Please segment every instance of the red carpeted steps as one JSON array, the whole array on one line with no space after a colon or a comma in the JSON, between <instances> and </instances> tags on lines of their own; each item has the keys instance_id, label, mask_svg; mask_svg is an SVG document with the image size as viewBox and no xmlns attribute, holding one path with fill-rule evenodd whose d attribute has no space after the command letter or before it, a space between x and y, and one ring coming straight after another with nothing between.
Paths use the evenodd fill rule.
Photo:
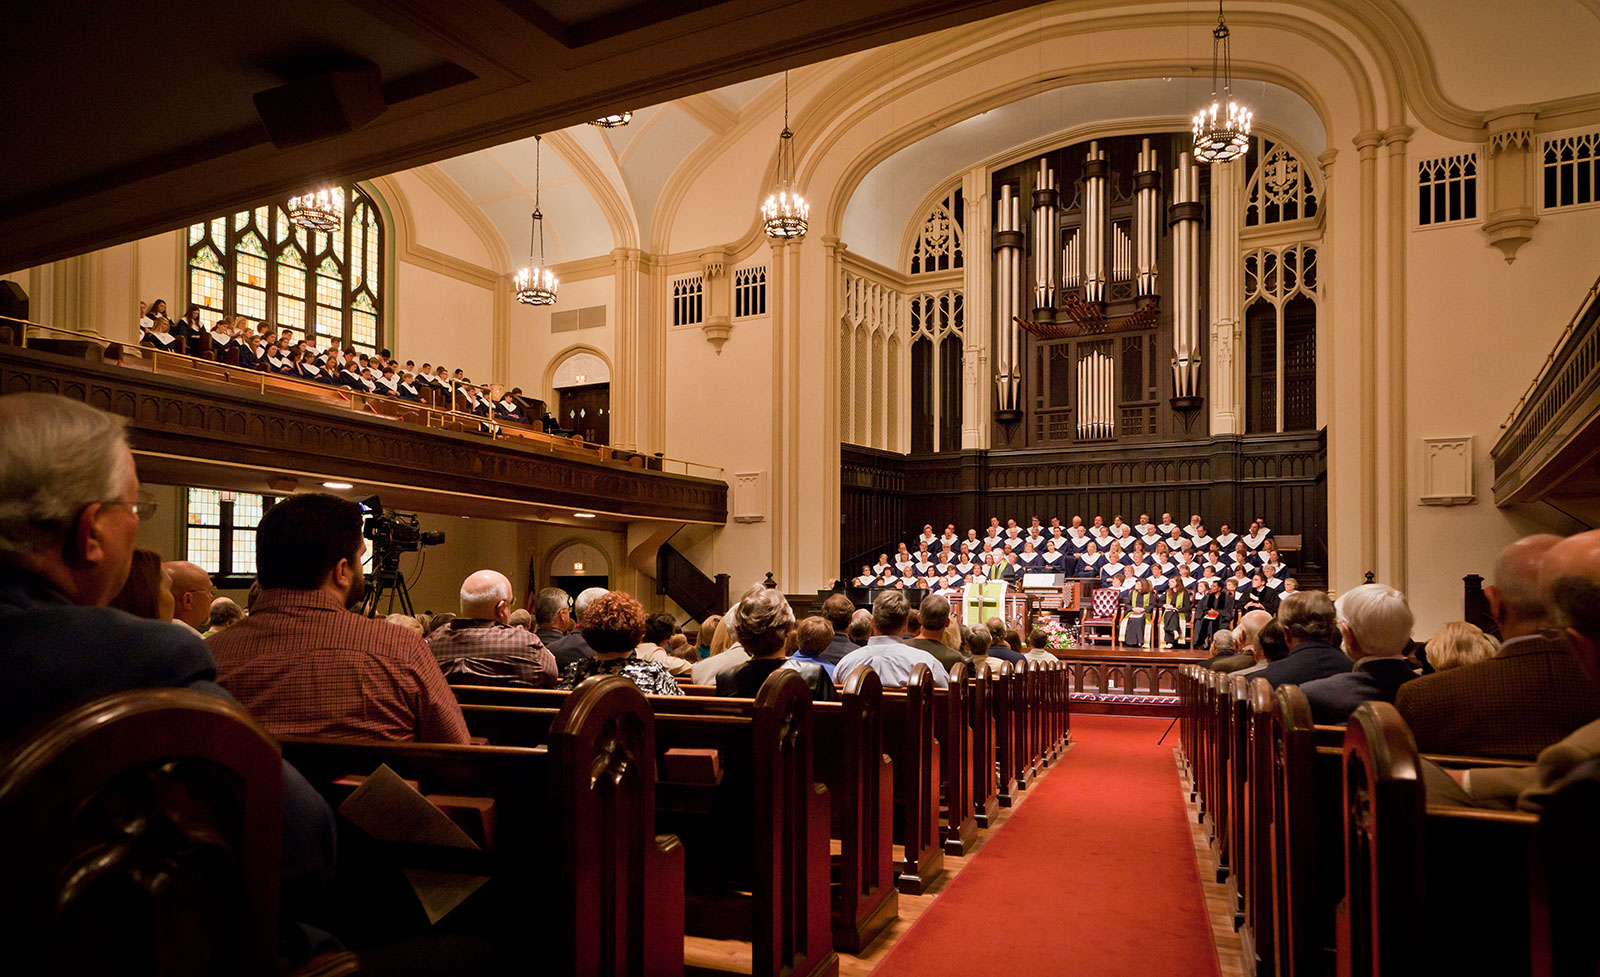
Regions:
<instances>
[{"instance_id":1,"label":"red carpeted steps","mask_svg":"<svg viewBox=\"0 0 1600 977\"><path fill-rule=\"evenodd\" d=\"M1157 746L1167 720L1097 716L1074 716L1074 746L1028 794L1027 798L876 968L873 974L966 977L1218 977L1219 971L1195 861L1192 837L1179 791L1171 741Z\"/></svg>"}]
</instances>

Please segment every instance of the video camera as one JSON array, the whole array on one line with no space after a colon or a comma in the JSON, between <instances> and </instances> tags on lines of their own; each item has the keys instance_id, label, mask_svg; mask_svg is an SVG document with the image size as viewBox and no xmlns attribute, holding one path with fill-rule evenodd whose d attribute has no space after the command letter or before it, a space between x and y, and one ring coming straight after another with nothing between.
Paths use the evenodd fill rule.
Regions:
<instances>
[{"instance_id":1,"label":"video camera","mask_svg":"<svg viewBox=\"0 0 1600 977\"><path fill-rule=\"evenodd\" d=\"M381 556L395 560L401 553L418 551L424 546L443 544L446 537L443 531L422 532L418 515L384 508L378 496L374 495L358 502L365 517L363 527L363 536L372 541L375 557Z\"/></svg>"}]
</instances>

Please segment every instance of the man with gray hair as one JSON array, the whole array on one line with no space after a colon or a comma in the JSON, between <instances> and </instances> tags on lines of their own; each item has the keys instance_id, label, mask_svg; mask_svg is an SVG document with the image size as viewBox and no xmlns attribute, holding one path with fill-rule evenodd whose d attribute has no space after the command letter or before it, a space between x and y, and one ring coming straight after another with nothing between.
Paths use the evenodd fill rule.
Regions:
<instances>
[{"instance_id":1,"label":"man with gray hair","mask_svg":"<svg viewBox=\"0 0 1600 977\"><path fill-rule=\"evenodd\" d=\"M1269 664L1259 674L1275 687L1285 684L1303 685L1313 680L1350 671L1353 663L1334 645L1339 637L1336 611L1332 600L1323 591L1303 591L1285 597L1280 605L1278 619L1284 627L1290 652L1286 658Z\"/></svg>"},{"instance_id":2,"label":"man with gray hair","mask_svg":"<svg viewBox=\"0 0 1600 977\"><path fill-rule=\"evenodd\" d=\"M547 647L551 648L572 630L571 599L565 591L555 586L539 590L533 602L534 632Z\"/></svg>"},{"instance_id":3,"label":"man with gray hair","mask_svg":"<svg viewBox=\"0 0 1600 977\"><path fill-rule=\"evenodd\" d=\"M118 692L149 687L184 688L234 701L216 682L216 667L201 637L165 621L146 620L106 607L128 578L140 520L154 511L155 501L141 493L123 419L66 398L42 394L0 395L0 656L5 659L8 681L0 685L0 741L69 707ZM284 762L280 900L284 920L306 919L305 907L325 899L333 878L334 818L326 803L292 766Z\"/></svg>"},{"instance_id":4,"label":"man with gray hair","mask_svg":"<svg viewBox=\"0 0 1600 977\"><path fill-rule=\"evenodd\" d=\"M581 592L574 602L572 612L572 628L564 637L548 648L557 661L560 670L563 675L569 665L581 659L593 657L595 653L584 638L579 627L584 614L595 600L610 591L603 587L590 587Z\"/></svg>"},{"instance_id":5,"label":"man with gray hair","mask_svg":"<svg viewBox=\"0 0 1600 977\"><path fill-rule=\"evenodd\" d=\"M1425 762L1423 769L1429 801L1538 812L1573 769L1600 754L1600 712L1594 713L1590 721L1541 751L1534 765L1525 767L1481 768L1458 772L1459 782L1436 765ZM1600 530L1580 533L1545 548L1538 579L1553 637L1562 641L1579 669L1581 680L1600 689ZM1452 671L1480 667L1484 662Z\"/></svg>"},{"instance_id":6,"label":"man with gray hair","mask_svg":"<svg viewBox=\"0 0 1600 977\"><path fill-rule=\"evenodd\" d=\"M873 632L866 646L844 657L835 668L835 679L842 683L859 667L870 666L876 671L884 687L905 687L916 664L926 665L938 687L948 687L948 672L938 659L926 651L906 645L903 640L910 613L909 602L902 591L883 591L875 598L872 610Z\"/></svg>"},{"instance_id":7,"label":"man with gray hair","mask_svg":"<svg viewBox=\"0 0 1600 977\"><path fill-rule=\"evenodd\" d=\"M541 688L554 686L560 677L555 658L534 633L509 625L512 590L509 579L497 571L485 568L466 577L460 592L460 615L432 633L426 640L447 679L456 684L486 684Z\"/></svg>"},{"instance_id":8,"label":"man with gray hair","mask_svg":"<svg viewBox=\"0 0 1600 977\"><path fill-rule=\"evenodd\" d=\"M1274 620L1273 615L1263 610L1253 610L1245 613L1231 633L1233 653L1226 659L1219 661L1212 666L1215 670L1228 673L1252 675L1264 670L1269 662L1261 647L1260 634L1265 627Z\"/></svg>"},{"instance_id":9,"label":"man with gray hair","mask_svg":"<svg viewBox=\"0 0 1600 977\"><path fill-rule=\"evenodd\" d=\"M838 699L832 680L820 664L809 662L802 663L789 660L785 653L786 639L795 626L794 614L785 596L776 589L760 588L742 599L729 613L730 627L749 660L737 668L717 675L715 681L718 696L755 698L764 682L773 672L786 668L797 671L811 689L813 699L819 701Z\"/></svg>"},{"instance_id":10,"label":"man with gray hair","mask_svg":"<svg viewBox=\"0 0 1600 977\"><path fill-rule=\"evenodd\" d=\"M1484 591L1503 642L1500 650L1488 660L1423 677L1401 688L1394 703L1413 733L1419 749L1430 753L1528 759L1600 714L1600 689L1586 679L1559 636L1551 632L1550 610L1538 584L1544 558L1562 539L1552 535L1533 535L1506 546L1495 563L1492 583Z\"/></svg>"},{"instance_id":11,"label":"man with gray hair","mask_svg":"<svg viewBox=\"0 0 1600 977\"><path fill-rule=\"evenodd\" d=\"M1343 594L1336 603L1336 621L1343 638L1343 650L1353 662L1352 671L1308 682L1300 687L1310 704L1316 723L1341 726L1363 701L1392 701L1402 685L1417 677L1412 665L1403 655L1411 639L1414 618L1404 594L1390 586L1375 583L1358 586Z\"/></svg>"}]
</instances>

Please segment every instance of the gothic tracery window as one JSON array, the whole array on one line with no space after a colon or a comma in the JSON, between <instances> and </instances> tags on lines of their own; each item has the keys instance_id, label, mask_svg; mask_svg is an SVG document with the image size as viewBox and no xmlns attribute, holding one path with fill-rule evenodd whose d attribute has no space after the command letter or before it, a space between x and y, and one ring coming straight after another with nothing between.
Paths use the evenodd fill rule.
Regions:
<instances>
[{"instance_id":1,"label":"gothic tracery window","mask_svg":"<svg viewBox=\"0 0 1600 977\"><path fill-rule=\"evenodd\" d=\"M1293 245L1281 248L1263 248L1249 251L1244 258L1245 296L1245 420L1247 433L1306 430L1316 428L1316 325L1319 290L1316 245Z\"/></svg>"},{"instance_id":2,"label":"gothic tracery window","mask_svg":"<svg viewBox=\"0 0 1600 977\"><path fill-rule=\"evenodd\" d=\"M313 232L291 224L281 203L269 204L191 225L187 235L187 300L201 307L204 324L229 313L291 329L315 342L336 342L371 352L386 344L382 291L387 234L374 199L363 188L345 187L345 224L332 232Z\"/></svg>"},{"instance_id":3,"label":"gothic tracery window","mask_svg":"<svg viewBox=\"0 0 1600 977\"><path fill-rule=\"evenodd\" d=\"M961 269L964 262L963 217L964 206L962 189L958 184L936 204L924 220L912 247L910 273L915 274Z\"/></svg>"},{"instance_id":4,"label":"gothic tracery window","mask_svg":"<svg viewBox=\"0 0 1600 977\"><path fill-rule=\"evenodd\" d=\"M1316 216L1321 203L1310 170L1288 147L1263 137L1258 137L1252 141L1246 164L1247 173L1245 223L1247 227L1281 223Z\"/></svg>"}]
</instances>

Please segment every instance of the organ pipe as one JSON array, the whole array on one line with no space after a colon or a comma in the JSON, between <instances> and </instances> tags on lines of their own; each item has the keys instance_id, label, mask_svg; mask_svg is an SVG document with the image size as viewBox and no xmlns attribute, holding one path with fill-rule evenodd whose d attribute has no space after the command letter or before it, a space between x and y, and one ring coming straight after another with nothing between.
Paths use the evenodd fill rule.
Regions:
<instances>
[{"instance_id":1,"label":"organ pipe","mask_svg":"<svg viewBox=\"0 0 1600 977\"><path fill-rule=\"evenodd\" d=\"M1056 305L1055 240L1058 223L1056 211L1058 194L1055 175L1045 160L1041 160L1033 201L1034 304L1036 310L1053 312ZM1035 315L1038 319L1048 318L1044 315Z\"/></svg>"},{"instance_id":2,"label":"organ pipe","mask_svg":"<svg viewBox=\"0 0 1600 977\"><path fill-rule=\"evenodd\" d=\"M1155 152L1151 147L1149 139L1144 139L1138 158L1138 170L1135 176L1137 225L1135 229L1135 238L1137 246L1137 297L1156 296L1157 266L1159 175Z\"/></svg>"},{"instance_id":3,"label":"organ pipe","mask_svg":"<svg viewBox=\"0 0 1600 977\"><path fill-rule=\"evenodd\" d=\"M1082 235L1079 228L1071 228L1066 233L1066 242L1063 249L1062 288L1077 288L1082 286L1082 250L1081 245Z\"/></svg>"},{"instance_id":4,"label":"organ pipe","mask_svg":"<svg viewBox=\"0 0 1600 977\"><path fill-rule=\"evenodd\" d=\"M1199 394L1200 294L1199 230L1204 208L1199 199L1199 172L1188 153L1180 155L1174 175L1173 194L1174 202L1169 212L1174 244L1174 291L1173 314L1174 348L1173 368L1175 397L1191 397Z\"/></svg>"},{"instance_id":5,"label":"organ pipe","mask_svg":"<svg viewBox=\"0 0 1600 977\"><path fill-rule=\"evenodd\" d=\"M1098 141L1091 141L1086 159L1085 170L1084 225L1084 298L1090 302L1104 302L1106 295L1106 230L1108 209L1106 172L1107 168L1106 153L1098 148Z\"/></svg>"},{"instance_id":6,"label":"organ pipe","mask_svg":"<svg viewBox=\"0 0 1600 977\"><path fill-rule=\"evenodd\" d=\"M1120 283L1130 280L1133 276L1133 242L1130 238L1127 223L1119 222L1113 225L1112 243L1113 247L1113 280Z\"/></svg>"},{"instance_id":7,"label":"organ pipe","mask_svg":"<svg viewBox=\"0 0 1600 977\"><path fill-rule=\"evenodd\" d=\"M994 245L996 257L996 344L995 355L998 410L1002 412L1020 411L1020 330L1015 318L1022 314L1021 259L1023 239L1020 216L1020 199L1011 185L1002 185L995 222Z\"/></svg>"},{"instance_id":8,"label":"organ pipe","mask_svg":"<svg viewBox=\"0 0 1600 977\"><path fill-rule=\"evenodd\" d=\"M1080 359L1077 364L1077 428L1081 439L1106 438L1113 436L1114 392L1114 362L1112 358L1097 350Z\"/></svg>"}]
</instances>

